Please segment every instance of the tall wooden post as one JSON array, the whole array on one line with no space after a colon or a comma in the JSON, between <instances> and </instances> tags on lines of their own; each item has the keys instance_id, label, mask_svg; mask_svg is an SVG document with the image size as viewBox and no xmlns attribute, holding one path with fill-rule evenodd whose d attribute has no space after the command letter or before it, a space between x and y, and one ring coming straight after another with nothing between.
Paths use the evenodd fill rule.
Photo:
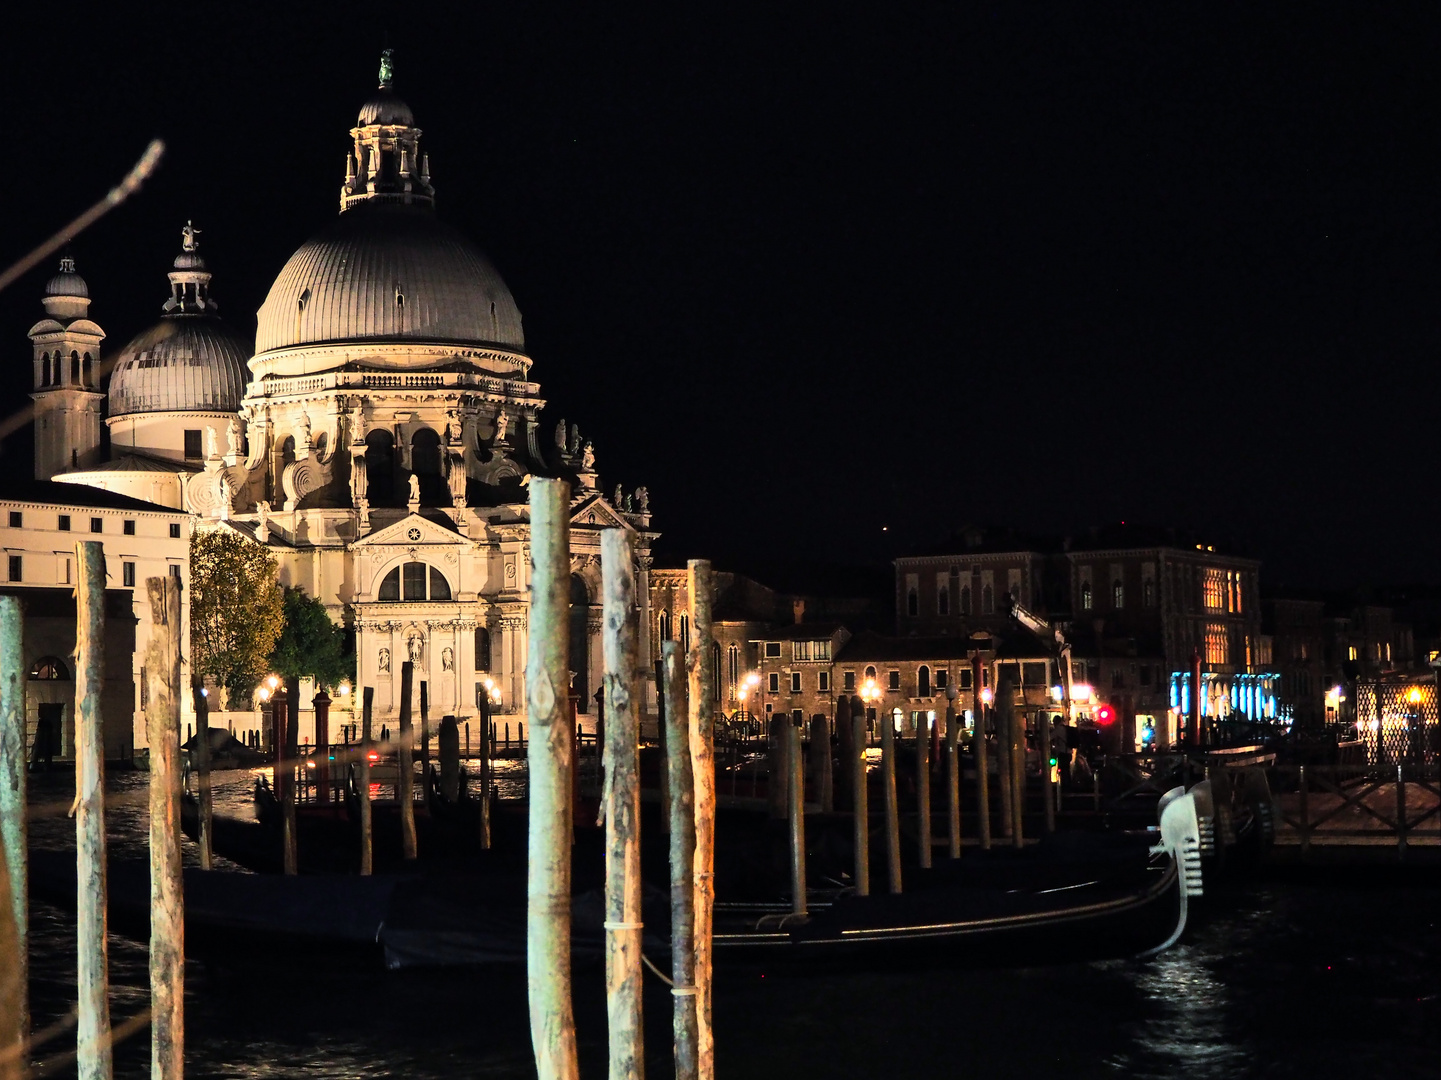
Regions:
<instances>
[{"instance_id":1,"label":"tall wooden post","mask_svg":"<svg viewBox=\"0 0 1441 1080\"><path fill-rule=\"evenodd\" d=\"M654 674L657 693L657 739L659 750L659 789L661 808L661 831L669 831L672 818L668 758L670 751L670 739L668 727L666 698L663 690L665 678L663 658L657 658L654 663ZM661 643L657 641L657 652Z\"/></svg>"},{"instance_id":2,"label":"tall wooden post","mask_svg":"<svg viewBox=\"0 0 1441 1080\"><path fill-rule=\"evenodd\" d=\"M28 863L26 769L25 675L23 640L23 612L19 597L0 595L0 1079L19 1080L24 1076L29 1024L28 1001Z\"/></svg>"},{"instance_id":3,"label":"tall wooden post","mask_svg":"<svg viewBox=\"0 0 1441 1080\"><path fill-rule=\"evenodd\" d=\"M713 628L713 575L709 560L688 560L688 584L691 630L691 647L687 657L692 764L695 788L696 839L695 868L695 933L698 1034L698 1067L700 1080L712 1080L714 1073L714 1042L712 1028L712 976L716 781L714 753L714 724L715 672L712 660Z\"/></svg>"},{"instance_id":4,"label":"tall wooden post","mask_svg":"<svg viewBox=\"0 0 1441 1080\"><path fill-rule=\"evenodd\" d=\"M359 759L359 805L361 838L360 873L367 876L373 873L373 831L370 789L370 754L372 746L372 732L374 688L367 686L362 689L362 737Z\"/></svg>"},{"instance_id":5,"label":"tall wooden post","mask_svg":"<svg viewBox=\"0 0 1441 1080\"><path fill-rule=\"evenodd\" d=\"M1004 732L1005 744L1001 765L1010 780L1007 790L1011 800L1012 845L1017 848L1024 847L1024 834L1023 821L1025 738L1023 717L1017 713L1014 704L1014 683L1009 666L1001 666L997 676L995 692L995 703L998 719L998 729Z\"/></svg>"},{"instance_id":6,"label":"tall wooden post","mask_svg":"<svg viewBox=\"0 0 1441 1080\"><path fill-rule=\"evenodd\" d=\"M792 770L789 761L789 742L785 736L785 729L790 723L790 715L784 712L774 712L769 717L769 743L767 752L768 802L769 816L776 821L785 820L789 803L788 791Z\"/></svg>"},{"instance_id":7,"label":"tall wooden post","mask_svg":"<svg viewBox=\"0 0 1441 1080\"><path fill-rule=\"evenodd\" d=\"M802 762L800 722L794 720L783 724L783 735L787 744L786 759L790 766L791 783L788 790L788 830L790 846L792 909L793 914L803 916L807 914L804 796L804 768Z\"/></svg>"},{"instance_id":8,"label":"tall wooden post","mask_svg":"<svg viewBox=\"0 0 1441 1080\"><path fill-rule=\"evenodd\" d=\"M850 709L852 733L850 758L854 837L855 863L854 875L856 894L862 896L870 895L869 860L869 817L868 802L866 714L864 707L858 707L853 703Z\"/></svg>"},{"instance_id":9,"label":"tall wooden post","mask_svg":"<svg viewBox=\"0 0 1441 1080\"><path fill-rule=\"evenodd\" d=\"M316 790L316 800L321 805L328 805L331 798L330 775L330 751L328 715L332 699L322 687L313 697L316 766L315 770Z\"/></svg>"},{"instance_id":10,"label":"tall wooden post","mask_svg":"<svg viewBox=\"0 0 1441 1080\"><path fill-rule=\"evenodd\" d=\"M947 689L946 729L948 832L948 854L951 859L958 859L961 855L960 747L959 739L960 726L955 705L957 693L953 685Z\"/></svg>"},{"instance_id":11,"label":"tall wooden post","mask_svg":"<svg viewBox=\"0 0 1441 1080\"><path fill-rule=\"evenodd\" d=\"M835 772L833 781L835 790L834 806L841 809L853 809L850 792L853 770L851 765L855 752L850 698L843 694L836 701L835 724L838 767Z\"/></svg>"},{"instance_id":12,"label":"tall wooden post","mask_svg":"<svg viewBox=\"0 0 1441 1080\"><path fill-rule=\"evenodd\" d=\"M481 850L488 850L491 846L491 754L493 747L493 731L492 708L489 691L483 685L480 703L480 718L481 728L479 772L480 799L478 821L478 841Z\"/></svg>"},{"instance_id":13,"label":"tall wooden post","mask_svg":"<svg viewBox=\"0 0 1441 1080\"><path fill-rule=\"evenodd\" d=\"M149 819L151 900L150 956L152 1077L156 1080L178 1080L183 1076L184 1024L184 918L180 823L181 771L179 766L181 662L181 604L178 578L168 575L146 579L152 622L146 665L148 683L147 736L150 747ZM208 737L198 724L197 735Z\"/></svg>"},{"instance_id":14,"label":"tall wooden post","mask_svg":"<svg viewBox=\"0 0 1441 1080\"><path fill-rule=\"evenodd\" d=\"M1013 788L1014 771L1012 757L1013 736L1011 730L1013 710L1002 705L998 676L997 685L992 688L995 694L991 708L991 716L995 733L995 748L997 759L997 782L1000 807L1000 835L1007 837L1014 837L1013 819L1015 802Z\"/></svg>"},{"instance_id":15,"label":"tall wooden post","mask_svg":"<svg viewBox=\"0 0 1441 1080\"><path fill-rule=\"evenodd\" d=\"M878 721L881 731L882 761L882 781L884 805L889 891L898 895L902 890L899 820L896 782L895 737L893 717L878 707Z\"/></svg>"},{"instance_id":16,"label":"tall wooden post","mask_svg":"<svg viewBox=\"0 0 1441 1080\"><path fill-rule=\"evenodd\" d=\"M401 822L403 858L409 862L417 858L417 844L413 792L413 762L414 732L412 720L412 704L414 665L412 661L407 660L402 663L399 715L398 768L397 799L399 803Z\"/></svg>"},{"instance_id":17,"label":"tall wooden post","mask_svg":"<svg viewBox=\"0 0 1441 1080\"><path fill-rule=\"evenodd\" d=\"M424 785L429 783L428 775L430 764L429 752L430 746L430 736L428 720L428 681L420 680L419 704L421 721L420 728L420 756L423 793L426 789Z\"/></svg>"},{"instance_id":18,"label":"tall wooden post","mask_svg":"<svg viewBox=\"0 0 1441 1080\"><path fill-rule=\"evenodd\" d=\"M930 785L930 759L929 754L931 739L929 712L921 711L916 731L917 806L918 820L918 849L919 867L929 869L932 865L932 831Z\"/></svg>"},{"instance_id":19,"label":"tall wooden post","mask_svg":"<svg viewBox=\"0 0 1441 1080\"><path fill-rule=\"evenodd\" d=\"M107 885L104 798L104 749L101 701L104 680L105 600L105 563L102 544L96 540L77 543L77 674L75 724L76 786L75 812L77 843L77 1072L81 1080L109 1080L114 1069L108 1004Z\"/></svg>"},{"instance_id":20,"label":"tall wooden post","mask_svg":"<svg viewBox=\"0 0 1441 1080\"><path fill-rule=\"evenodd\" d=\"M1202 681L1201 677L1202 661L1198 649L1194 649L1190 659L1190 707L1186 734L1187 750L1194 752L1199 748L1202 734Z\"/></svg>"},{"instance_id":21,"label":"tall wooden post","mask_svg":"<svg viewBox=\"0 0 1441 1080\"><path fill-rule=\"evenodd\" d=\"M695 846L694 783L691 756L682 749L688 745L689 708L686 680L682 677L679 644L673 641L661 642L662 683L667 745L676 749L667 755L666 763L672 792L670 838L673 1012L673 1031L676 1080L697 1080L699 1072L699 1044L696 975L694 866Z\"/></svg>"},{"instance_id":22,"label":"tall wooden post","mask_svg":"<svg viewBox=\"0 0 1441 1080\"><path fill-rule=\"evenodd\" d=\"M452 806L458 802L460 791L460 731L456 716L446 715L441 718L437 731L438 791L441 797Z\"/></svg>"},{"instance_id":23,"label":"tall wooden post","mask_svg":"<svg viewBox=\"0 0 1441 1080\"><path fill-rule=\"evenodd\" d=\"M831 755L829 722L823 714L816 714L812 717L810 731L810 755L816 798L822 813L831 813L835 808L833 771Z\"/></svg>"},{"instance_id":24,"label":"tall wooden post","mask_svg":"<svg viewBox=\"0 0 1441 1080\"><path fill-rule=\"evenodd\" d=\"M208 708L208 697L204 690L202 676L194 675L192 679L192 700L196 718L196 735L194 759L197 787L198 821L197 830L201 869L212 869L213 857L213 797L211 779L211 749L209 737Z\"/></svg>"},{"instance_id":25,"label":"tall wooden post","mask_svg":"<svg viewBox=\"0 0 1441 1080\"><path fill-rule=\"evenodd\" d=\"M529 483L532 574L526 688L530 732L527 750L529 773L529 848L527 894L527 980L532 1040L539 1080L577 1080L578 1064L571 986L571 880L573 733L568 705L570 574L569 537L569 485L563 480L533 478Z\"/></svg>"},{"instance_id":26,"label":"tall wooden post","mask_svg":"<svg viewBox=\"0 0 1441 1080\"><path fill-rule=\"evenodd\" d=\"M286 784L282 807L285 848L285 873L298 874L298 827L296 805L298 793L297 773L302 765L299 749L299 725L301 704L299 676L294 676L286 680L288 706L285 733Z\"/></svg>"},{"instance_id":27,"label":"tall wooden post","mask_svg":"<svg viewBox=\"0 0 1441 1080\"><path fill-rule=\"evenodd\" d=\"M991 847L988 751L986 736L987 725L982 690L982 670L979 652L972 656L973 718L973 758L977 774L977 796L978 828L981 848L988 851Z\"/></svg>"},{"instance_id":28,"label":"tall wooden post","mask_svg":"<svg viewBox=\"0 0 1441 1080\"><path fill-rule=\"evenodd\" d=\"M1055 793L1051 763L1052 752L1051 717L1044 712L1038 713L1040 761L1042 771L1041 784L1044 806L1043 820L1045 832L1050 833L1055 831L1056 818Z\"/></svg>"},{"instance_id":29,"label":"tall wooden post","mask_svg":"<svg viewBox=\"0 0 1441 1080\"><path fill-rule=\"evenodd\" d=\"M637 674L638 618L635 596L635 564L632 537L625 529L605 529L601 536L602 551L604 691L604 803L606 842L606 969L610 1080L641 1080L644 1075L644 1045L642 1015L642 898L640 858L639 687Z\"/></svg>"}]
</instances>

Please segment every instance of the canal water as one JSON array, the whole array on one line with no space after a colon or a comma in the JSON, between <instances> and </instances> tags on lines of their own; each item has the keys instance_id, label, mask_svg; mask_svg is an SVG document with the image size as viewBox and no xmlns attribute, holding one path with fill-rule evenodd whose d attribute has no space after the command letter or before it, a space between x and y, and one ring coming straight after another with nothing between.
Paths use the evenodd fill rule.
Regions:
<instances>
[{"instance_id":1,"label":"canal water","mask_svg":"<svg viewBox=\"0 0 1441 1080\"><path fill-rule=\"evenodd\" d=\"M1182 943L1153 961L1122 959L1032 967L812 976L756 971L717 977L715 1012L718 1075L723 1078L1036 1077L1238 1078L1243 1077L1438 1077L1441 1067L1441 888L1374 884L1366 870L1355 870L1322 887L1250 880L1214 889ZM333 964L302 958L260 967L237 959L186 964L186 1063L190 1078L533 1077L522 972L366 972L338 957ZM74 913L36 901L32 913L32 1006L39 1029L63 1020L74 1002ZM72 779L56 772L31 778L32 844L39 849L73 850ZM111 854L144 858L146 775L114 772L106 783ZM112 1019L117 1025L149 1004L144 943L111 935ZM601 971L577 971L577 1020L584 1077L605 1073L605 1023ZM646 999L650 1077L669 1076L669 993L653 980ZM149 1034L143 1030L116 1049L116 1076L148 1076ZM218 805L244 813L252 778L238 772L219 785ZM73 1050L72 1031L57 1035L44 1052ZM73 1063L55 1062L51 1075L73 1075Z\"/></svg>"}]
</instances>

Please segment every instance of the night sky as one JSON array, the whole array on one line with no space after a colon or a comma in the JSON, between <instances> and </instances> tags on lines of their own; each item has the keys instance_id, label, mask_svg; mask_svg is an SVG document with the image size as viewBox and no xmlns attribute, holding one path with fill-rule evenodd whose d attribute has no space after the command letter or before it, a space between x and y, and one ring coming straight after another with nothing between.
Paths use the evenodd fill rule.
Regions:
<instances>
[{"instance_id":1,"label":"night sky","mask_svg":"<svg viewBox=\"0 0 1441 1080\"><path fill-rule=\"evenodd\" d=\"M1438 581L1433 413L1440 280L1438 6L1096 4L671 6L664 11L605 12L606 5L366 4L46 6L7 16L4 261L19 255L103 193L157 134L171 149L152 184L73 245L112 351L157 318L184 219L197 222L224 316L244 331L289 253L335 214L350 126L374 84L381 46L395 48L396 89L416 111L443 215L489 253L518 300L550 427L563 416L594 441L603 485L649 486L665 564L696 555L763 573L777 563L880 563L978 521L1064 535L1118 520L1194 528L1264 559L1269 586ZM26 401L29 328L52 260L0 297L0 326L10 358L0 398L7 412Z\"/></svg>"}]
</instances>

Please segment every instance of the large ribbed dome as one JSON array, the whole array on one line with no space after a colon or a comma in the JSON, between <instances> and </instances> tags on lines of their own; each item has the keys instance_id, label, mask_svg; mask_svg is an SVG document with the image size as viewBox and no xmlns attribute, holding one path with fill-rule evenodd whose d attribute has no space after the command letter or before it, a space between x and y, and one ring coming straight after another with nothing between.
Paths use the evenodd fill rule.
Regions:
<instances>
[{"instance_id":1,"label":"large ribbed dome","mask_svg":"<svg viewBox=\"0 0 1441 1080\"><path fill-rule=\"evenodd\" d=\"M247 380L248 347L245 340L214 316L176 315L163 318L157 325L134 339L117 358L108 389L108 415L112 418L128 414L171 411L238 412Z\"/></svg>"},{"instance_id":2,"label":"large ribbed dome","mask_svg":"<svg viewBox=\"0 0 1441 1080\"><path fill-rule=\"evenodd\" d=\"M258 314L256 354L297 345L373 341L410 341L524 348L521 316L505 283L479 250L425 207L369 202L344 211L330 228L302 246L280 272Z\"/></svg>"}]
</instances>

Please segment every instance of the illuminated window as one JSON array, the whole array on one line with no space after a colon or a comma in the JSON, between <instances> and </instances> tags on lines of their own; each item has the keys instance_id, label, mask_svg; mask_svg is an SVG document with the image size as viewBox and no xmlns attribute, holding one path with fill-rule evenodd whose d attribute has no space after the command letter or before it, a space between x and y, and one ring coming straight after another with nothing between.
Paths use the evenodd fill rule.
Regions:
<instances>
[{"instance_id":1,"label":"illuminated window","mask_svg":"<svg viewBox=\"0 0 1441 1080\"><path fill-rule=\"evenodd\" d=\"M1207 625L1205 637L1205 659L1208 665L1222 665L1229 662L1229 644L1227 627L1223 624L1212 623Z\"/></svg>"},{"instance_id":2,"label":"illuminated window","mask_svg":"<svg viewBox=\"0 0 1441 1080\"><path fill-rule=\"evenodd\" d=\"M1208 567L1204 570L1203 583L1203 604L1207 610L1220 611L1227 609L1227 576L1225 571Z\"/></svg>"},{"instance_id":3,"label":"illuminated window","mask_svg":"<svg viewBox=\"0 0 1441 1080\"><path fill-rule=\"evenodd\" d=\"M53 656L48 656L36 661L29 673L29 679L37 681L62 681L70 679L70 673L62 660Z\"/></svg>"},{"instance_id":4,"label":"illuminated window","mask_svg":"<svg viewBox=\"0 0 1441 1080\"><path fill-rule=\"evenodd\" d=\"M452 599L449 584L439 570L424 563L411 561L392 569L381 582L377 596L379 601L442 601Z\"/></svg>"},{"instance_id":5,"label":"illuminated window","mask_svg":"<svg viewBox=\"0 0 1441 1080\"><path fill-rule=\"evenodd\" d=\"M727 671L730 686L734 689L739 685L740 677L740 651L737 644L732 643L727 646Z\"/></svg>"},{"instance_id":6,"label":"illuminated window","mask_svg":"<svg viewBox=\"0 0 1441 1080\"><path fill-rule=\"evenodd\" d=\"M1123 583L1119 580L1115 580L1112 586L1112 595L1113 607L1116 609L1124 609L1124 588Z\"/></svg>"},{"instance_id":7,"label":"illuminated window","mask_svg":"<svg viewBox=\"0 0 1441 1080\"><path fill-rule=\"evenodd\" d=\"M1093 606L1093 601L1092 588L1090 582L1083 582L1081 586L1080 597L1081 606L1082 610L1091 610Z\"/></svg>"},{"instance_id":8,"label":"illuminated window","mask_svg":"<svg viewBox=\"0 0 1441 1080\"><path fill-rule=\"evenodd\" d=\"M1348 658L1352 661L1356 661L1358 658L1358 649L1353 645L1348 647Z\"/></svg>"}]
</instances>

